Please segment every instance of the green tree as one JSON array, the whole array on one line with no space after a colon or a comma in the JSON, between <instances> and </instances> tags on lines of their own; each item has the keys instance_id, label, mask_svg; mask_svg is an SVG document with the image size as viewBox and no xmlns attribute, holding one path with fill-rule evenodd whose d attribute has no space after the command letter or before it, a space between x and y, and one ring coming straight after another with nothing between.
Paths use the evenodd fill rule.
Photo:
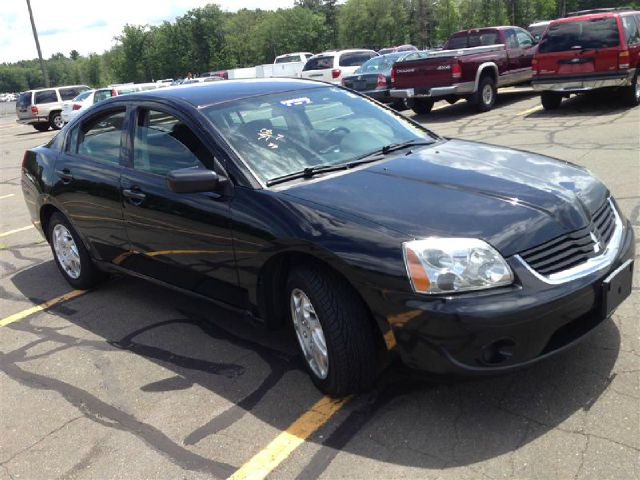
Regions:
<instances>
[{"instance_id":1,"label":"green tree","mask_svg":"<svg viewBox=\"0 0 640 480\"><path fill-rule=\"evenodd\" d=\"M70 51L69 57L73 60L77 60L80 56L79 52L76 50L74 49Z\"/></svg>"},{"instance_id":2,"label":"green tree","mask_svg":"<svg viewBox=\"0 0 640 480\"><path fill-rule=\"evenodd\" d=\"M378 48L405 43L409 40L409 32L405 3L401 1L393 3L387 0L348 0L340 9L338 14L339 44L343 47L359 47Z\"/></svg>"}]
</instances>

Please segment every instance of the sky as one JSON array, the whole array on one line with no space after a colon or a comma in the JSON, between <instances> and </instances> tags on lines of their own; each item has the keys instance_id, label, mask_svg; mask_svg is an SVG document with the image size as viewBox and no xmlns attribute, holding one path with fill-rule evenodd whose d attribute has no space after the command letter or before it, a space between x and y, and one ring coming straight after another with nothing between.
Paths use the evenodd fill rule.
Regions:
<instances>
[{"instance_id":1,"label":"sky","mask_svg":"<svg viewBox=\"0 0 640 480\"><path fill-rule=\"evenodd\" d=\"M293 6L294 0L102 0L30 0L42 50L43 58L49 58L53 53L61 52L68 56L71 49L76 49L83 55L91 53L102 53L113 45L113 37L119 34L125 24L158 24L165 20L171 21L191 9L215 2L224 10L233 12L243 8L254 9L268 9L287 8ZM3 0L0 10L0 63L37 58L37 52L30 24L26 0Z\"/></svg>"}]
</instances>

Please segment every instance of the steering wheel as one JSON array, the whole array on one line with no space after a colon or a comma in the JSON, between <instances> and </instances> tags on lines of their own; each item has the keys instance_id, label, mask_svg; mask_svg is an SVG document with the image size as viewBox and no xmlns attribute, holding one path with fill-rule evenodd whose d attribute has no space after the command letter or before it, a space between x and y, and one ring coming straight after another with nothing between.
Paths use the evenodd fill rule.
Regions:
<instances>
[{"instance_id":1,"label":"steering wheel","mask_svg":"<svg viewBox=\"0 0 640 480\"><path fill-rule=\"evenodd\" d=\"M325 154L340 146L340 142L343 137L351 133L351 130L346 127L342 126L338 126L330 130L324 135L324 139L328 144L324 149L319 150L321 154Z\"/></svg>"}]
</instances>

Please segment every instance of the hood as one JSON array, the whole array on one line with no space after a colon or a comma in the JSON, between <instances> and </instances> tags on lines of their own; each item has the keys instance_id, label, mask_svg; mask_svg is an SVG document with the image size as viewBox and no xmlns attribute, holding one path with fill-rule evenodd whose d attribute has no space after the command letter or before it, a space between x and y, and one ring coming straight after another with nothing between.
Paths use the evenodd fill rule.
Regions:
<instances>
[{"instance_id":1,"label":"hood","mask_svg":"<svg viewBox=\"0 0 640 480\"><path fill-rule=\"evenodd\" d=\"M603 202L608 194L606 187L581 167L533 153L473 142L451 140L428 147L418 147L414 152L402 151L387 160L352 171L302 182L283 189L281 193L351 214L404 234L409 238L422 238L432 236L468 237L483 239L499 250L505 257L540 244L558 236L585 227L590 223L591 215Z\"/></svg>"}]
</instances>

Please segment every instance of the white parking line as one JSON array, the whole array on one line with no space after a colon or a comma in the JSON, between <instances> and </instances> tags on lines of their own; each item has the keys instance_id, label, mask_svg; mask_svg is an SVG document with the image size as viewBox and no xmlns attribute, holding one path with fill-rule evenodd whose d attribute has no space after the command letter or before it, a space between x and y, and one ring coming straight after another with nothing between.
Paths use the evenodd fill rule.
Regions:
<instances>
[{"instance_id":1,"label":"white parking line","mask_svg":"<svg viewBox=\"0 0 640 480\"><path fill-rule=\"evenodd\" d=\"M6 194L8 195L4 195L0 196L0 200L8 198L13 196L16 194Z\"/></svg>"},{"instance_id":2,"label":"white parking line","mask_svg":"<svg viewBox=\"0 0 640 480\"><path fill-rule=\"evenodd\" d=\"M29 226L28 226L12 230L6 232L0 233L0 238L3 237L7 236L20 232L28 230L34 228L34 227L35 226L31 225Z\"/></svg>"}]
</instances>

